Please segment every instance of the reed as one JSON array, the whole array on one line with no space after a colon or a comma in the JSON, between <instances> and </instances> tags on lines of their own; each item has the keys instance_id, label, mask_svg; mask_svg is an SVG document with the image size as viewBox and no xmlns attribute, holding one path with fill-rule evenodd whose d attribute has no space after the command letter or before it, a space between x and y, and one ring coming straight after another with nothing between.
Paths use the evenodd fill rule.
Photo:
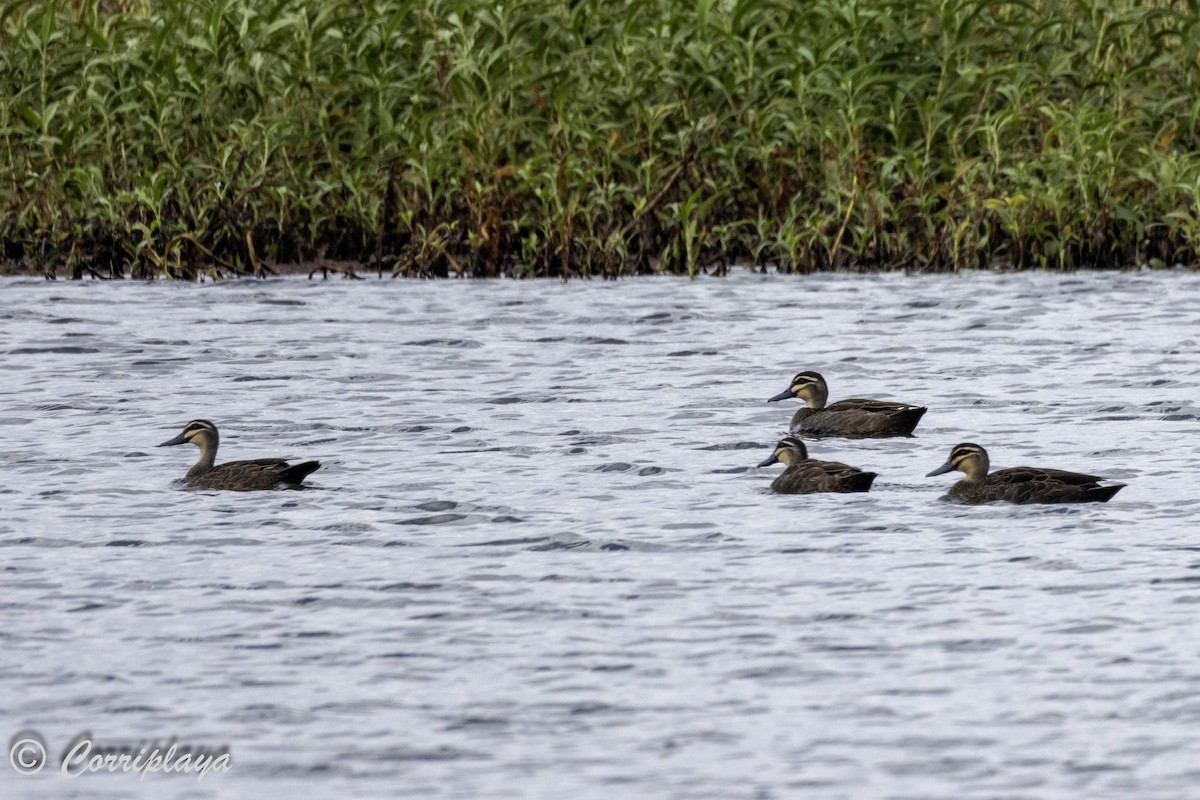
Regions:
<instances>
[{"instance_id":1,"label":"reed","mask_svg":"<svg viewBox=\"0 0 1200 800\"><path fill-rule=\"evenodd\" d=\"M403 0L13 0L0 6L0 239L6 261L47 273L190 277L203 273L263 273L271 265L342 259L403 276L589 276L716 271L741 263L787 271L1125 266L1193 263L1200 243L1200 13L1197 0L1024 0L849 0L555 1Z\"/></svg>"}]
</instances>

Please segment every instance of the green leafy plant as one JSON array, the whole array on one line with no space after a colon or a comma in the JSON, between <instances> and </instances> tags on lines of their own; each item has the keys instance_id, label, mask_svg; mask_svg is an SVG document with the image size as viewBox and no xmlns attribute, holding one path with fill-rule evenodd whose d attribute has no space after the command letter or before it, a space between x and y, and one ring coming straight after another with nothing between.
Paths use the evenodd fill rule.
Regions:
<instances>
[{"instance_id":1,"label":"green leafy plant","mask_svg":"<svg viewBox=\"0 0 1200 800\"><path fill-rule=\"evenodd\" d=\"M0 257L18 267L53 274L183 278L266 273L281 265L349 263L399 276L615 277L654 271L694 275L739 264L782 271L1076 267L1193 263L1199 243L1200 10L1194 0L815 0L797 5L776 0L491 3L478 0L108 0L0 0Z\"/></svg>"}]
</instances>

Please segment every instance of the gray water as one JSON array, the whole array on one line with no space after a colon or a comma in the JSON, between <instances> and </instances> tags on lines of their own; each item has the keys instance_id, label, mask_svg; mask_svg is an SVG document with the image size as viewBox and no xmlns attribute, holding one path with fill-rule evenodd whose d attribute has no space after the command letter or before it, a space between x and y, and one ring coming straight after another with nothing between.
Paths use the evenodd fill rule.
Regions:
<instances>
[{"instance_id":1,"label":"gray water","mask_svg":"<svg viewBox=\"0 0 1200 800\"><path fill-rule=\"evenodd\" d=\"M0 761L0 797L884 798L1196 798L1200 789L1200 499L1196 496L1200 274L1170 273L774 277L606 282L317 282L295 279L198 285L0 280L0 741L31 727L47 740L51 764L27 778ZM812 441L810 453L879 472L867 495L776 496L766 490L778 467L758 470L798 404L765 402L803 368L825 373L833 399L867 395L929 406L914 439ZM1093 472L1129 484L1109 505L961 507L938 501L955 477L924 478L962 440L985 445L996 468L1024 464ZM322 461L305 492L221 493L180 488L195 447L153 448L197 417L221 427L221 460L277 455ZM232 769L206 775L59 775L59 753L82 731L101 743L168 739L230 750Z\"/></svg>"}]
</instances>

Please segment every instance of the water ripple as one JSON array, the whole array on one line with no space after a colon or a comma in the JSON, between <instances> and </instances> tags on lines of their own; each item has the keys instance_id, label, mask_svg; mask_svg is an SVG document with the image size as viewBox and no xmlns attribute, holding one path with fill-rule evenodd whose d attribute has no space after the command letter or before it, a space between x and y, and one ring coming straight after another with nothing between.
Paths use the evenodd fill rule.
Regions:
<instances>
[{"instance_id":1,"label":"water ripple","mask_svg":"<svg viewBox=\"0 0 1200 800\"><path fill-rule=\"evenodd\" d=\"M79 789L101 797L393 796L520 797L1190 798L1200 777L1200 690L1194 648L1200 574L1196 436L1200 275L1169 272L926 276L738 276L724 280L650 279L617 283L236 281L214 285L66 283L0 278L1 547L5 553L0 708L11 727L41 730L55 753L80 732L230 745L235 770L197 784L161 776L111 776ZM834 399L871 395L930 407L913 439L815 441L812 454L880 473L868 495L774 496L766 489L778 468L755 469L784 431L796 403L765 403L800 369L822 370ZM937 502L953 479L924 477L960 440L983 443L997 467L1029 463L1095 472L1130 484L1107 506L966 508ZM309 492L222 493L178 487L195 451L154 447L195 417L218 423L223 459L282 456L323 461ZM53 776L24 781L3 770L3 797L45 797Z\"/></svg>"}]
</instances>

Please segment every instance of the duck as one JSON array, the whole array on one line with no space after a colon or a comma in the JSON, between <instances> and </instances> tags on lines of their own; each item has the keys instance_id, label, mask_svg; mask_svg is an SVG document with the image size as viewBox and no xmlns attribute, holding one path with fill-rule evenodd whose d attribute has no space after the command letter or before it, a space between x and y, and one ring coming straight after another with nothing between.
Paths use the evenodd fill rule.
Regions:
<instances>
[{"instance_id":1,"label":"duck","mask_svg":"<svg viewBox=\"0 0 1200 800\"><path fill-rule=\"evenodd\" d=\"M810 459L804 442L797 437L787 436L779 441L770 457L758 464L759 469L782 461L787 469L773 481L770 487L775 493L800 494L829 492L843 493L868 491L877 475L842 463Z\"/></svg>"},{"instance_id":2,"label":"duck","mask_svg":"<svg viewBox=\"0 0 1200 800\"><path fill-rule=\"evenodd\" d=\"M948 459L943 465L928 473L927 477L937 476L953 470L960 470L967 476L951 487L945 499L966 504L975 504L998 501L1021 504L1107 502L1126 484L1101 485L1102 477L1055 469L1027 467L1015 467L989 472L990 460L985 448L973 443L960 443L953 448Z\"/></svg>"},{"instance_id":3,"label":"duck","mask_svg":"<svg viewBox=\"0 0 1200 800\"><path fill-rule=\"evenodd\" d=\"M833 436L855 438L876 438L894 436L910 436L928 408L901 403L860 398L846 399L827 405L828 387L822 374L812 371L802 371L795 376L786 390L768 400L774 402L795 397L806 402L806 407L799 409L792 417L791 428L810 436Z\"/></svg>"},{"instance_id":4,"label":"duck","mask_svg":"<svg viewBox=\"0 0 1200 800\"><path fill-rule=\"evenodd\" d=\"M318 461L307 461L292 466L283 458L267 458L229 462L214 466L219 440L217 426L206 420L192 420L178 436L157 446L164 447L192 443L200 448L200 459L184 476L184 483L189 486L201 488L246 491L282 488L302 488L302 481L321 466Z\"/></svg>"}]
</instances>

